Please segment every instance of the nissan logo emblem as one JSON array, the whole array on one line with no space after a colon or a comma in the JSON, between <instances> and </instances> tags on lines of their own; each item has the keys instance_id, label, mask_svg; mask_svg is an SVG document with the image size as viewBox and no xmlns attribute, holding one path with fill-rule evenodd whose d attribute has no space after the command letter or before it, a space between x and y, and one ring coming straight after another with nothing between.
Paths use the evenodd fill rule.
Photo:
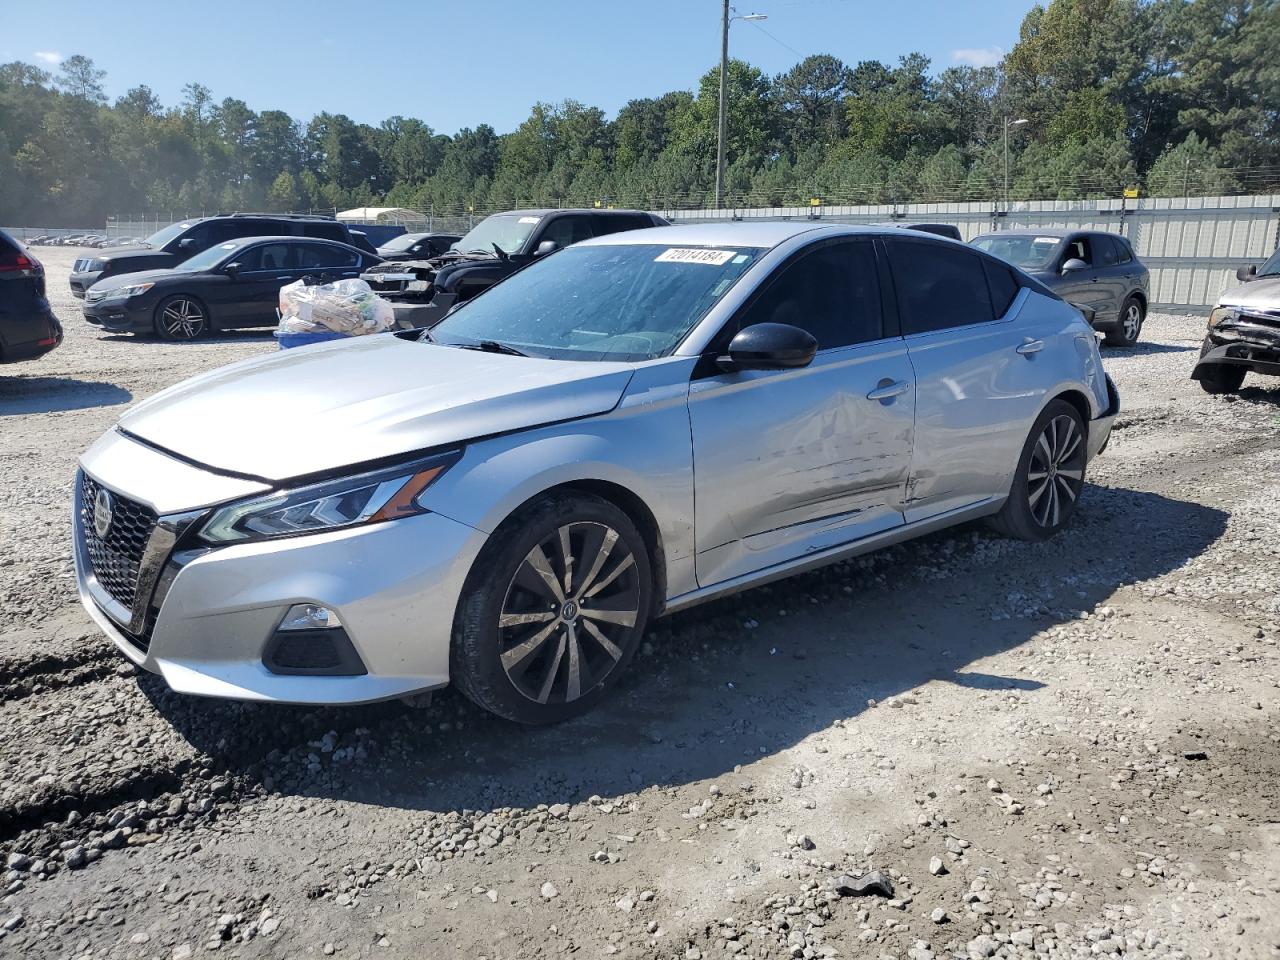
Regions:
<instances>
[{"instance_id":1,"label":"nissan logo emblem","mask_svg":"<svg viewBox=\"0 0 1280 960\"><path fill-rule=\"evenodd\" d=\"M101 487L95 496L93 524L95 532L100 539L105 539L110 530L113 518L113 499L107 489Z\"/></svg>"}]
</instances>

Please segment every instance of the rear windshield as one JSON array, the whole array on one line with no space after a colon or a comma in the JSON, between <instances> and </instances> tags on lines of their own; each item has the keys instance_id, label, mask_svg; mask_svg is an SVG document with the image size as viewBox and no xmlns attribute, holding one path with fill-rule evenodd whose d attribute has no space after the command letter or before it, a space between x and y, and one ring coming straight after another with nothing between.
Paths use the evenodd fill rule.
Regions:
<instances>
[{"instance_id":1,"label":"rear windshield","mask_svg":"<svg viewBox=\"0 0 1280 960\"><path fill-rule=\"evenodd\" d=\"M1024 234L1008 235L994 234L980 237L972 241L972 245L983 251L1006 261L1022 269L1030 271L1044 270L1050 266L1062 241L1061 237Z\"/></svg>"}]
</instances>

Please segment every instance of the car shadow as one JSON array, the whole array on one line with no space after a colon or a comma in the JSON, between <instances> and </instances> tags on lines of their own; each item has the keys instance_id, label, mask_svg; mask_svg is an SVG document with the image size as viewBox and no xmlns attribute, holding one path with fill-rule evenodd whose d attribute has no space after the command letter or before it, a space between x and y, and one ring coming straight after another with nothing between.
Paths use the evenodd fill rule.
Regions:
<instances>
[{"instance_id":1,"label":"car shadow","mask_svg":"<svg viewBox=\"0 0 1280 960\"><path fill-rule=\"evenodd\" d=\"M274 338L275 327L261 329L225 331L217 332L193 341L173 341L167 340L153 333L104 333L98 337L99 342L116 343L134 343L138 342L161 343L178 347L186 345L208 345L218 343L268 343Z\"/></svg>"},{"instance_id":2,"label":"car shadow","mask_svg":"<svg viewBox=\"0 0 1280 960\"><path fill-rule=\"evenodd\" d=\"M783 750L840 723L847 729L870 707L942 682L969 690L974 711L992 691L1040 689L1053 681L989 673L973 665L1024 644L1049 628L1082 618L1122 587L1166 574L1207 549L1225 530L1226 512L1152 493L1090 485L1072 527L1044 545L1004 540L973 524L755 589L653 623L639 654L609 698L584 717L551 728L522 728L493 718L450 691L441 692L424 710L393 703L339 709L240 704L178 696L149 674L138 681L157 708L217 768L238 778L248 788L295 796L336 798L410 810L443 811L575 802L654 787L674 787L731 773L735 766ZM346 747L367 756L353 766L340 762ZM1162 531L1159 537L1133 536L1135 523ZM327 733L339 752L337 761L321 745ZM1038 664L1019 660L1019 674Z\"/></svg>"},{"instance_id":3,"label":"car shadow","mask_svg":"<svg viewBox=\"0 0 1280 960\"><path fill-rule=\"evenodd\" d=\"M1104 361L1110 357L1121 357L1140 356L1169 353L1181 353L1197 351L1201 348L1199 343L1184 345L1150 342L1141 341L1129 347L1109 346L1102 347L1102 354Z\"/></svg>"},{"instance_id":4,"label":"car shadow","mask_svg":"<svg viewBox=\"0 0 1280 960\"><path fill-rule=\"evenodd\" d=\"M62 377L5 376L0 373L0 417L75 410L123 404L132 400L132 393L116 384Z\"/></svg>"},{"instance_id":5,"label":"car shadow","mask_svg":"<svg viewBox=\"0 0 1280 960\"><path fill-rule=\"evenodd\" d=\"M1268 389L1260 386L1252 385L1247 381L1245 386L1241 388L1235 396L1241 401L1274 405L1280 405L1280 379L1272 378L1261 378L1261 382L1275 384ZM1258 379L1261 375L1255 374L1250 374L1251 379Z\"/></svg>"}]
</instances>

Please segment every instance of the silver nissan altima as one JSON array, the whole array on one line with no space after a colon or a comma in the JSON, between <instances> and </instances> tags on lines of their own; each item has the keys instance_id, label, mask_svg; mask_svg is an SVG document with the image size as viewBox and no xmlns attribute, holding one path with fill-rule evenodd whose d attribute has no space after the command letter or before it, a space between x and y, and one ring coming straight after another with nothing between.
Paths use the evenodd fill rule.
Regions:
<instances>
[{"instance_id":1,"label":"silver nissan altima","mask_svg":"<svg viewBox=\"0 0 1280 960\"><path fill-rule=\"evenodd\" d=\"M461 306L429 332L378 335L296 349L227 366L167 389L133 408L83 455L75 487L75 557L82 603L126 656L186 694L331 705L401 697L455 683L476 703L511 720L543 724L575 715L601 699L627 666L651 617L982 516L1007 535L1041 541L1067 524L1082 494L1087 464L1106 444L1120 400L1103 368L1093 333L1078 311L1015 268L961 244L923 234L799 221L665 227L599 237L546 257Z\"/></svg>"}]
</instances>

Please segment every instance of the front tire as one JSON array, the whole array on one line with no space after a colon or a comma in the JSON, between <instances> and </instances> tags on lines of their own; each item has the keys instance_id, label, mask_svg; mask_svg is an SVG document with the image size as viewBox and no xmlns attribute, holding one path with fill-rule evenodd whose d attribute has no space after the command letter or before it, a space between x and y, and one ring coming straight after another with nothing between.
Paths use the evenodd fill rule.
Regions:
<instances>
[{"instance_id":1,"label":"front tire","mask_svg":"<svg viewBox=\"0 0 1280 960\"><path fill-rule=\"evenodd\" d=\"M191 297L182 294L166 298L156 308L154 322L157 334L163 339L171 341L189 341L197 339L209 331L209 319L206 308L198 301Z\"/></svg>"},{"instance_id":2,"label":"front tire","mask_svg":"<svg viewBox=\"0 0 1280 960\"><path fill-rule=\"evenodd\" d=\"M1210 364L1201 369L1199 382L1203 390L1207 393L1215 395L1222 394L1234 394L1240 390L1247 372L1246 367L1227 364Z\"/></svg>"},{"instance_id":3,"label":"front tire","mask_svg":"<svg viewBox=\"0 0 1280 960\"><path fill-rule=\"evenodd\" d=\"M1034 424L1019 459L1009 496L1001 510L991 521L992 527L1006 536L1028 541L1043 541L1053 536L1066 525L1074 511L1082 491L1087 457L1087 437L1083 420L1073 405L1056 399L1049 403Z\"/></svg>"},{"instance_id":4,"label":"front tire","mask_svg":"<svg viewBox=\"0 0 1280 960\"><path fill-rule=\"evenodd\" d=\"M1105 343L1111 346L1130 347L1135 345L1138 341L1145 318L1145 307L1141 300L1134 296L1130 296L1123 302L1119 316L1119 324L1117 328L1105 334Z\"/></svg>"},{"instance_id":5,"label":"front tire","mask_svg":"<svg viewBox=\"0 0 1280 960\"><path fill-rule=\"evenodd\" d=\"M559 493L541 497L504 522L483 547L467 580L455 622L451 654L451 679L470 700L496 715L525 724L552 724L580 714L596 704L621 675L640 643L652 605L653 584L648 547L630 518L614 504L587 494Z\"/></svg>"}]
</instances>

